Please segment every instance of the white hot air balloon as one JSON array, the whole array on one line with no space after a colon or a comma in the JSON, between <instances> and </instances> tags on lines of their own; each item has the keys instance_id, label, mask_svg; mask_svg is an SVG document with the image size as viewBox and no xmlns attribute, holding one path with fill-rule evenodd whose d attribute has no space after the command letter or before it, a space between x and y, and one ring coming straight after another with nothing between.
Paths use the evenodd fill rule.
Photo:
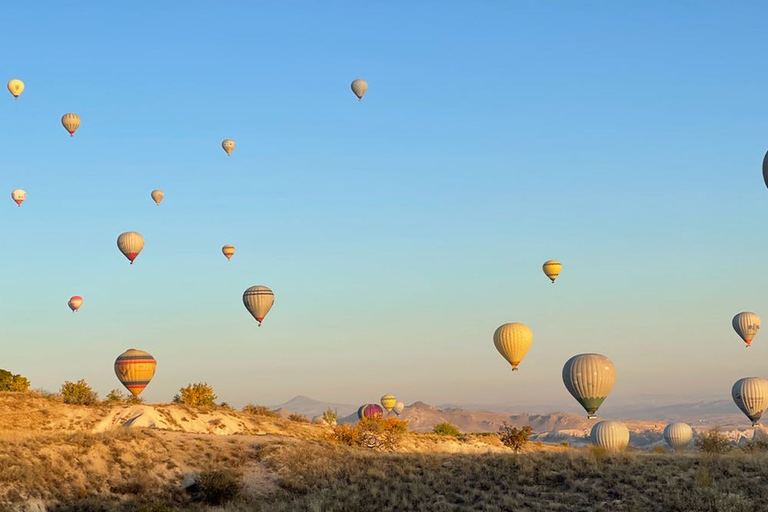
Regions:
<instances>
[{"instance_id":1,"label":"white hot air balloon","mask_svg":"<svg viewBox=\"0 0 768 512\"><path fill-rule=\"evenodd\" d=\"M353 92L358 98L359 101L361 101L368 88L368 85L366 81L362 79L355 79L351 84L351 88Z\"/></svg>"},{"instance_id":2,"label":"white hot air balloon","mask_svg":"<svg viewBox=\"0 0 768 512\"><path fill-rule=\"evenodd\" d=\"M628 428L622 422L610 420L608 421L601 421L595 424L592 429L590 435L592 443L609 451L621 451L625 449L629 442L630 434Z\"/></svg>"},{"instance_id":3,"label":"white hot air balloon","mask_svg":"<svg viewBox=\"0 0 768 512\"><path fill-rule=\"evenodd\" d=\"M499 352L511 365L513 371L518 371L517 367L532 345L533 337L532 331L526 325L516 322L504 324L497 328L493 336L494 345Z\"/></svg>"},{"instance_id":4,"label":"white hot air balloon","mask_svg":"<svg viewBox=\"0 0 768 512\"><path fill-rule=\"evenodd\" d=\"M670 447L677 451L683 451L691 442L693 438L693 432L691 427L686 423L671 423L666 426L663 432L663 437Z\"/></svg>"},{"instance_id":5,"label":"white hot air balloon","mask_svg":"<svg viewBox=\"0 0 768 512\"><path fill-rule=\"evenodd\" d=\"M22 189L16 189L11 192L11 197L18 206L21 206L21 203L25 200L26 196L26 192Z\"/></svg>"},{"instance_id":6,"label":"white hot air balloon","mask_svg":"<svg viewBox=\"0 0 768 512\"><path fill-rule=\"evenodd\" d=\"M151 197L155 203L159 206L162 201L164 197L164 193L161 189L156 189L151 192Z\"/></svg>"},{"instance_id":7,"label":"white hot air balloon","mask_svg":"<svg viewBox=\"0 0 768 512\"><path fill-rule=\"evenodd\" d=\"M395 405L392 410L396 413L395 414L399 416L401 414L405 407L404 403L401 401L397 401Z\"/></svg>"},{"instance_id":8,"label":"white hot air balloon","mask_svg":"<svg viewBox=\"0 0 768 512\"><path fill-rule=\"evenodd\" d=\"M757 377L746 377L738 380L732 387L732 398L741 411L752 421L752 425L756 426L760 418L768 406L768 380Z\"/></svg>"},{"instance_id":9,"label":"white hot air balloon","mask_svg":"<svg viewBox=\"0 0 768 512\"><path fill-rule=\"evenodd\" d=\"M120 234L117 240L117 245L119 249L130 262L132 264L144 247L144 239L142 235L137 232L125 232Z\"/></svg>"},{"instance_id":10,"label":"white hot air balloon","mask_svg":"<svg viewBox=\"0 0 768 512\"><path fill-rule=\"evenodd\" d=\"M741 337L746 344L747 349L749 347L753 339L757 334L761 325L760 318L755 312L740 312L732 318L732 325L737 334Z\"/></svg>"},{"instance_id":11,"label":"white hot air balloon","mask_svg":"<svg viewBox=\"0 0 768 512\"><path fill-rule=\"evenodd\" d=\"M615 382L616 376L615 368L611 360L604 355L592 353L576 355L568 360L563 367L562 376L565 387L569 392L586 410L590 419L596 418L596 412L611 390Z\"/></svg>"},{"instance_id":12,"label":"white hot air balloon","mask_svg":"<svg viewBox=\"0 0 768 512\"><path fill-rule=\"evenodd\" d=\"M257 321L260 327L264 318L270 310L274 302L274 295L271 289L262 285L249 287L243 294L243 301L246 308Z\"/></svg>"}]
</instances>

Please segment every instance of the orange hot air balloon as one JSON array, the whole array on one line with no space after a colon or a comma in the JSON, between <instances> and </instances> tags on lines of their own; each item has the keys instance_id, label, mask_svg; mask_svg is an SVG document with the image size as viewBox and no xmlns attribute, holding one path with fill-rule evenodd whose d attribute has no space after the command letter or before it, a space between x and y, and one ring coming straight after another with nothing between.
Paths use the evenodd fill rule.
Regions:
<instances>
[{"instance_id":1,"label":"orange hot air balloon","mask_svg":"<svg viewBox=\"0 0 768 512\"><path fill-rule=\"evenodd\" d=\"M78 115L74 113L67 113L62 116L61 122L65 129L67 130L71 137L73 137L75 132L80 126L80 119Z\"/></svg>"},{"instance_id":2,"label":"orange hot air balloon","mask_svg":"<svg viewBox=\"0 0 768 512\"><path fill-rule=\"evenodd\" d=\"M73 312L77 312L81 306L83 302L83 298L80 296L75 295L71 297L68 302L68 306Z\"/></svg>"},{"instance_id":3,"label":"orange hot air balloon","mask_svg":"<svg viewBox=\"0 0 768 512\"><path fill-rule=\"evenodd\" d=\"M117 245L119 249L126 257L130 261L131 265L143 248L144 244L144 239L142 235L136 232L127 232L120 234L117 240Z\"/></svg>"},{"instance_id":4,"label":"orange hot air balloon","mask_svg":"<svg viewBox=\"0 0 768 512\"><path fill-rule=\"evenodd\" d=\"M152 355L145 351L134 349L129 349L123 353L115 360L114 369L117 377L120 381L135 397L139 396L149 383L153 377L156 369L156 360Z\"/></svg>"},{"instance_id":5,"label":"orange hot air balloon","mask_svg":"<svg viewBox=\"0 0 768 512\"><path fill-rule=\"evenodd\" d=\"M228 260L231 260L231 258L235 253L235 248L232 244L227 244L222 247L222 252Z\"/></svg>"}]
</instances>

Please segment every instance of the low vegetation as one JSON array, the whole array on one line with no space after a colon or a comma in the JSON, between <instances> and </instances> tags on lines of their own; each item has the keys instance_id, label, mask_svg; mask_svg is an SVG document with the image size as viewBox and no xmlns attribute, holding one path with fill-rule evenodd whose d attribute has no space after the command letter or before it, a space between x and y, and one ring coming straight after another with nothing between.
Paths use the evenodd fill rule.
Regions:
<instances>
[{"instance_id":1,"label":"low vegetation","mask_svg":"<svg viewBox=\"0 0 768 512\"><path fill-rule=\"evenodd\" d=\"M215 401L217 397L212 387L204 382L202 383L198 383L190 384L185 387L181 388L179 393L173 397L173 403L182 403L189 406L196 407L211 407L215 405Z\"/></svg>"},{"instance_id":2,"label":"low vegetation","mask_svg":"<svg viewBox=\"0 0 768 512\"><path fill-rule=\"evenodd\" d=\"M715 427L701 434L695 439L695 446L701 451L708 454L716 455L726 453L732 449L731 443L725 434L721 432L719 427Z\"/></svg>"},{"instance_id":3,"label":"low vegetation","mask_svg":"<svg viewBox=\"0 0 768 512\"><path fill-rule=\"evenodd\" d=\"M274 418L278 417L277 413L265 406L252 404L248 404L242 408L242 412L245 413L258 416L262 416L270 418Z\"/></svg>"},{"instance_id":4,"label":"low vegetation","mask_svg":"<svg viewBox=\"0 0 768 512\"><path fill-rule=\"evenodd\" d=\"M30 383L28 379L19 374L13 374L5 369L0 369L0 391L21 392L29 391Z\"/></svg>"},{"instance_id":5,"label":"low vegetation","mask_svg":"<svg viewBox=\"0 0 768 512\"><path fill-rule=\"evenodd\" d=\"M408 431L408 422L394 418L385 419L375 417L363 419L353 426L345 424L334 427L328 438L333 442L349 446L364 447L379 450L393 450L397 448L402 438Z\"/></svg>"},{"instance_id":6,"label":"low vegetation","mask_svg":"<svg viewBox=\"0 0 768 512\"><path fill-rule=\"evenodd\" d=\"M89 386L85 380L82 379L76 382L65 381L60 390L60 394L65 404L82 405L94 405L99 403L98 394Z\"/></svg>"},{"instance_id":7,"label":"low vegetation","mask_svg":"<svg viewBox=\"0 0 768 512\"><path fill-rule=\"evenodd\" d=\"M454 425L448 422L443 422L436 425L433 429L433 433L440 435L451 436L455 437L459 435L460 433L459 429Z\"/></svg>"},{"instance_id":8,"label":"low vegetation","mask_svg":"<svg viewBox=\"0 0 768 512\"><path fill-rule=\"evenodd\" d=\"M525 426L520 429L510 427L505 420L499 430L498 434L501 442L506 446L512 449L517 454L528 442L533 432L531 426Z\"/></svg>"}]
</instances>

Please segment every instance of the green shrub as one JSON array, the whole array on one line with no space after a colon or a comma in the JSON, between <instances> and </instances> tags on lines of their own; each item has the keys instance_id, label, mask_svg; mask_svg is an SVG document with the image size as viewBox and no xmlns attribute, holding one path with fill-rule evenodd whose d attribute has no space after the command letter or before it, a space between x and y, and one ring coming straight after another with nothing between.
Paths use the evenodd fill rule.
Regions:
<instances>
[{"instance_id":1,"label":"green shrub","mask_svg":"<svg viewBox=\"0 0 768 512\"><path fill-rule=\"evenodd\" d=\"M717 455L728 452L731 448L729 439L720 431L720 427L716 426L704 433L699 435L695 440L695 446L704 453Z\"/></svg>"},{"instance_id":2,"label":"green shrub","mask_svg":"<svg viewBox=\"0 0 768 512\"><path fill-rule=\"evenodd\" d=\"M452 424L448 422L443 422L436 425L433 429L433 433L440 435L453 437L457 436L461 433L458 428Z\"/></svg>"},{"instance_id":3,"label":"green shrub","mask_svg":"<svg viewBox=\"0 0 768 512\"><path fill-rule=\"evenodd\" d=\"M248 404L242 408L242 412L249 414L260 416L271 417L273 418L278 416L276 412L272 410L265 406L252 404Z\"/></svg>"},{"instance_id":4,"label":"green shrub","mask_svg":"<svg viewBox=\"0 0 768 512\"><path fill-rule=\"evenodd\" d=\"M211 505L221 505L231 501L238 497L242 491L242 485L239 475L233 471L229 470L214 470L202 472L196 479L193 485L186 489L191 495L193 500L205 503Z\"/></svg>"},{"instance_id":5,"label":"green shrub","mask_svg":"<svg viewBox=\"0 0 768 512\"><path fill-rule=\"evenodd\" d=\"M0 369L0 391L24 392L29 390L30 384L29 380L21 375L12 373L4 369Z\"/></svg>"},{"instance_id":6,"label":"green shrub","mask_svg":"<svg viewBox=\"0 0 768 512\"><path fill-rule=\"evenodd\" d=\"M505 420L499 430L498 434L501 442L506 446L510 448L515 452L519 452L522 448L529 440L532 433L532 428L529 426L525 426L520 429L514 428L509 426Z\"/></svg>"},{"instance_id":7,"label":"green shrub","mask_svg":"<svg viewBox=\"0 0 768 512\"><path fill-rule=\"evenodd\" d=\"M182 403L189 406L198 407L207 407L214 406L217 398L212 387L205 383L197 383L193 384L190 384L185 387L180 389L180 394L174 396L173 402L178 403Z\"/></svg>"},{"instance_id":8,"label":"green shrub","mask_svg":"<svg viewBox=\"0 0 768 512\"><path fill-rule=\"evenodd\" d=\"M104 402L109 403L124 403L126 400L126 396L118 389L112 389L106 396Z\"/></svg>"},{"instance_id":9,"label":"green shrub","mask_svg":"<svg viewBox=\"0 0 768 512\"><path fill-rule=\"evenodd\" d=\"M93 405L98 403L98 395L87 383L84 379L82 379L75 383L67 381L61 386L60 393L65 404L86 405Z\"/></svg>"}]
</instances>

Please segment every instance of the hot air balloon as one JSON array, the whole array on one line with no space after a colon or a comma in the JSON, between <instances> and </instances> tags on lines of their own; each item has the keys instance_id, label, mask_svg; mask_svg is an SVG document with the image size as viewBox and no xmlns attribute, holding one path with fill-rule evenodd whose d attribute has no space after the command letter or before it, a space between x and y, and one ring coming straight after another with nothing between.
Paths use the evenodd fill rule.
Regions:
<instances>
[{"instance_id":1,"label":"hot air balloon","mask_svg":"<svg viewBox=\"0 0 768 512\"><path fill-rule=\"evenodd\" d=\"M397 402L395 395L387 394L381 397L380 402L382 406L388 413L392 411L394 407Z\"/></svg>"},{"instance_id":2,"label":"hot air balloon","mask_svg":"<svg viewBox=\"0 0 768 512\"><path fill-rule=\"evenodd\" d=\"M115 360L114 369L118 379L135 397L139 396L149 383L153 377L156 367L156 360L152 355L145 351L134 349L129 349L123 353Z\"/></svg>"},{"instance_id":3,"label":"hot air balloon","mask_svg":"<svg viewBox=\"0 0 768 512\"><path fill-rule=\"evenodd\" d=\"M768 151L767 151L764 157L762 168L763 176L766 187L768 187Z\"/></svg>"},{"instance_id":4,"label":"hot air balloon","mask_svg":"<svg viewBox=\"0 0 768 512\"><path fill-rule=\"evenodd\" d=\"M532 345L533 335L531 330L526 325L516 322L504 324L497 328L493 336L494 345L499 352L512 366L512 371L518 371L517 367Z\"/></svg>"},{"instance_id":5,"label":"hot air balloon","mask_svg":"<svg viewBox=\"0 0 768 512\"><path fill-rule=\"evenodd\" d=\"M362 79L355 79L351 84L351 88L353 92L358 98L359 101L361 101L368 88L368 85L366 81Z\"/></svg>"},{"instance_id":6,"label":"hot air balloon","mask_svg":"<svg viewBox=\"0 0 768 512\"><path fill-rule=\"evenodd\" d=\"M68 304L69 308L74 312L77 312L81 306L83 302L83 300L81 296L73 296L69 299Z\"/></svg>"},{"instance_id":7,"label":"hot air balloon","mask_svg":"<svg viewBox=\"0 0 768 512\"><path fill-rule=\"evenodd\" d=\"M271 289L265 286L258 285L248 288L243 295L243 301L246 308L258 322L260 327L264 318L270 310L274 302L274 295Z\"/></svg>"},{"instance_id":8,"label":"hot air balloon","mask_svg":"<svg viewBox=\"0 0 768 512\"><path fill-rule=\"evenodd\" d=\"M126 257L132 265L135 259L144 247L144 239L142 235L136 232L127 232L120 234L117 240L117 245L119 249Z\"/></svg>"},{"instance_id":9,"label":"hot air balloon","mask_svg":"<svg viewBox=\"0 0 768 512\"><path fill-rule=\"evenodd\" d=\"M222 141L222 147L228 156L231 156L232 152L234 149L236 144L234 140L230 139L226 139Z\"/></svg>"},{"instance_id":10,"label":"hot air balloon","mask_svg":"<svg viewBox=\"0 0 768 512\"><path fill-rule=\"evenodd\" d=\"M157 205L160 205L164 197L164 193L161 189L156 189L151 192L151 197Z\"/></svg>"},{"instance_id":11,"label":"hot air balloon","mask_svg":"<svg viewBox=\"0 0 768 512\"><path fill-rule=\"evenodd\" d=\"M397 401L393 408L393 412L395 412L395 414L399 416L401 414L405 407L404 403L401 401Z\"/></svg>"},{"instance_id":12,"label":"hot air balloon","mask_svg":"<svg viewBox=\"0 0 768 512\"><path fill-rule=\"evenodd\" d=\"M80 125L80 119L78 115L74 113L67 113L62 116L61 122L64 127L70 134L72 137Z\"/></svg>"},{"instance_id":13,"label":"hot air balloon","mask_svg":"<svg viewBox=\"0 0 768 512\"><path fill-rule=\"evenodd\" d=\"M760 318L756 313L750 312L741 312L733 317L732 325L737 334L745 341L747 349L749 347L754 337L759 331L761 323Z\"/></svg>"},{"instance_id":14,"label":"hot air balloon","mask_svg":"<svg viewBox=\"0 0 768 512\"><path fill-rule=\"evenodd\" d=\"M22 189L16 189L11 192L11 198L15 201L18 206L21 206L21 203L25 200L26 196L26 192Z\"/></svg>"},{"instance_id":15,"label":"hot air balloon","mask_svg":"<svg viewBox=\"0 0 768 512\"><path fill-rule=\"evenodd\" d=\"M685 423L670 423L665 428L663 432L663 436L666 442L676 451L682 451L690 444L693 438L693 432L691 427Z\"/></svg>"},{"instance_id":16,"label":"hot air balloon","mask_svg":"<svg viewBox=\"0 0 768 512\"><path fill-rule=\"evenodd\" d=\"M596 412L607 396L614 385L616 376L615 368L611 360L604 355L593 353L575 355L567 361L563 368L562 375L565 386L570 393L586 410L590 419L596 418Z\"/></svg>"},{"instance_id":17,"label":"hot air balloon","mask_svg":"<svg viewBox=\"0 0 768 512\"><path fill-rule=\"evenodd\" d=\"M362 419L367 418L381 418L383 415L383 411L382 407L377 404L365 404L358 409L358 418L362 420Z\"/></svg>"},{"instance_id":18,"label":"hot air balloon","mask_svg":"<svg viewBox=\"0 0 768 512\"><path fill-rule=\"evenodd\" d=\"M231 258L235 253L235 248L232 244L227 244L222 247L222 252L228 260L231 260Z\"/></svg>"},{"instance_id":19,"label":"hot air balloon","mask_svg":"<svg viewBox=\"0 0 768 512\"><path fill-rule=\"evenodd\" d=\"M551 281L553 284L560 273L562 268L562 264L556 260L547 260L543 265L543 270L545 274Z\"/></svg>"},{"instance_id":20,"label":"hot air balloon","mask_svg":"<svg viewBox=\"0 0 768 512\"><path fill-rule=\"evenodd\" d=\"M760 418L768 406L768 380L757 377L746 377L738 380L732 387L732 398L741 411L751 420L753 426L757 425Z\"/></svg>"},{"instance_id":21,"label":"hot air balloon","mask_svg":"<svg viewBox=\"0 0 768 512\"><path fill-rule=\"evenodd\" d=\"M597 422L592 428L590 436L593 444L609 451L623 451L628 445L630 436L628 428L622 422L610 420Z\"/></svg>"},{"instance_id":22,"label":"hot air balloon","mask_svg":"<svg viewBox=\"0 0 768 512\"><path fill-rule=\"evenodd\" d=\"M22 80L16 79L12 79L7 83L7 87L9 91L14 97L16 100L21 95L24 90L25 86Z\"/></svg>"}]
</instances>

